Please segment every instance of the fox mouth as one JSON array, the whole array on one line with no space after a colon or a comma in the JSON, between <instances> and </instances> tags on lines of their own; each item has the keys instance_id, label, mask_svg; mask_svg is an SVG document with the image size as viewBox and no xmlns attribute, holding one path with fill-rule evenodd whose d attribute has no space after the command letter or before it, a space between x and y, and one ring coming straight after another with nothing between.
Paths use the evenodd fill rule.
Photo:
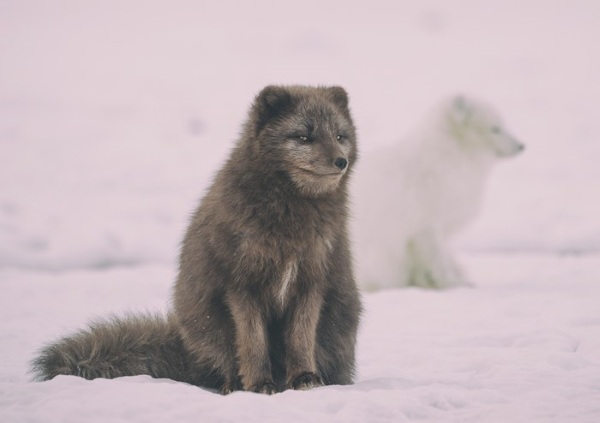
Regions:
<instances>
[{"instance_id":1,"label":"fox mouth","mask_svg":"<svg viewBox=\"0 0 600 423\"><path fill-rule=\"evenodd\" d=\"M334 191L340 184L345 171L340 171L336 172L331 169L317 169L301 166L296 166L290 171L289 175L292 181L303 194L313 197L318 197Z\"/></svg>"},{"instance_id":2,"label":"fox mouth","mask_svg":"<svg viewBox=\"0 0 600 423\"><path fill-rule=\"evenodd\" d=\"M315 170L303 167L298 167L297 169L304 173L309 174L313 176L324 177L341 177L345 172L346 171L321 172L315 171Z\"/></svg>"}]
</instances>

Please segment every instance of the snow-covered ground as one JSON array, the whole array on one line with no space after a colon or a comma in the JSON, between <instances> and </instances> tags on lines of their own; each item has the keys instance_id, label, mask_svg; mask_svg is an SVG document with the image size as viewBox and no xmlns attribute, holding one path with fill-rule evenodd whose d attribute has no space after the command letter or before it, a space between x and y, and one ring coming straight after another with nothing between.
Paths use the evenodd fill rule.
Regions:
<instances>
[{"instance_id":1,"label":"snow-covered ground","mask_svg":"<svg viewBox=\"0 0 600 423\"><path fill-rule=\"evenodd\" d=\"M305 0L301 2L95 1L4 1L0 3L0 422L165 421L345 421L599 422L600 416L600 122L598 111L600 96L600 4L594 1L399 1ZM190 212L234 141L252 97L267 83L340 84L348 89L363 152L391 144L410 131L439 99L454 92L468 92L493 103L528 149L522 156L499 165L492 177L480 219L456 241L460 256L475 288L444 291L390 290L364 295L366 310L358 342L358 375L356 385L264 396L240 392L224 397L191 386L143 377L91 381L64 376L45 383L30 383L26 365L41 344L80 327L91 317L127 311L167 309L178 245Z\"/></svg>"},{"instance_id":2,"label":"snow-covered ground","mask_svg":"<svg viewBox=\"0 0 600 423\"><path fill-rule=\"evenodd\" d=\"M0 414L2 422L101 422L114 421L145 422L223 421L402 422L415 420L429 422L597 422L600 415L600 316L598 312L598 279L600 264L595 257L570 257L559 259L545 255L483 255L470 255L465 261L480 284L477 288L446 291L391 290L365 296L366 310L359 338L357 384L348 387L331 386L307 392L287 392L270 397L248 393L235 393L226 397L180 383L143 377L87 381L74 377L59 377L47 383L28 383L26 362L41 343L67 333L91 317L122 311L164 309L174 269L156 265L106 270L56 273L21 270L3 271L2 278L10 303L0 309L3 348L1 353Z\"/></svg>"}]
</instances>

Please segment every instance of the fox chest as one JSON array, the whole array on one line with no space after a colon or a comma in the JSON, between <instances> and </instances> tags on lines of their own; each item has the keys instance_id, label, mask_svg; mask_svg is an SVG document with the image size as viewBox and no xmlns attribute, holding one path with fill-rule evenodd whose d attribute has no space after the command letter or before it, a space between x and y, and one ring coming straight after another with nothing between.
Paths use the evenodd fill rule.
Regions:
<instances>
[{"instance_id":1,"label":"fox chest","mask_svg":"<svg viewBox=\"0 0 600 423\"><path fill-rule=\"evenodd\" d=\"M261 291L269 297L269 302L281 310L302 292L314 285L323 283L327 273L333 248L333 242L329 237L315 236L308 242L287 239L283 240L275 240L269 237L262 242L248 240L243 252L247 266L243 266L248 271L240 277L247 277L246 283L261 286Z\"/></svg>"}]
</instances>

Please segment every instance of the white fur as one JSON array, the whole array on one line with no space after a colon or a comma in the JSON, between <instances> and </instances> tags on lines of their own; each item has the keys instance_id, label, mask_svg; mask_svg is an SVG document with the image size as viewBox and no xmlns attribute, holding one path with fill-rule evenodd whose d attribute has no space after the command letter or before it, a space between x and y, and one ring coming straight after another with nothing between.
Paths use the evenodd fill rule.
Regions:
<instances>
[{"instance_id":1,"label":"white fur","mask_svg":"<svg viewBox=\"0 0 600 423\"><path fill-rule=\"evenodd\" d=\"M354 176L353 223L354 250L358 283L367 289L414 285L423 287L440 288L466 284L466 279L446 246L446 239L475 217L481 201L488 172L500 158L515 155L524 147L507 133L499 117L488 105L465 97L454 97L444 102L418 132L392 148L363 155Z\"/></svg>"},{"instance_id":2,"label":"white fur","mask_svg":"<svg viewBox=\"0 0 600 423\"><path fill-rule=\"evenodd\" d=\"M280 288L278 294L278 299L281 307L284 307L287 299L287 293L289 289L290 283L296 279L297 273L297 261L290 261L287 265L285 270L282 276L281 281Z\"/></svg>"}]
</instances>

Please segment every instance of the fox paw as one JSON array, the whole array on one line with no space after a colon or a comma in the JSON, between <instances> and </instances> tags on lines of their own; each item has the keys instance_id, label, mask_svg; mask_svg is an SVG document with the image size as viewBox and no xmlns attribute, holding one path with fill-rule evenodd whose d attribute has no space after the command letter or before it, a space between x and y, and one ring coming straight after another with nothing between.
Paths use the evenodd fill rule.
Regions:
<instances>
[{"instance_id":1,"label":"fox paw","mask_svg":"<svg viewBox=\"0 0 600 423\"><path fill-rule=\"evenodd\" d=\"M227 395L232 393L233 392L241 389L241 385L237 382L225 382L221 387L219 391L221 395Z\"/></svg>"},{"instance_id":2,"label":"fox paw","mask_svg":"<svg viewBox=\"0 0 600 423\"><path fill-rule=\"evenodd\" d=\"M235 391L234 387L228 384L225 384L220 388L219 393L222 395L227 395L232 393Z\"/></svg>"},{"instance_id":3,"label":"fox paw","mask_svg":"<svg viewBox=\"0 0 600 423\"><path fill-rule=\"evenodd\" d=\"M270 395L277 393L277 390L275 385L271 382L264 382L255 385L248 390L250 391L263 394Z\"/></svg>"},{"instance_id":4,"label":"fox paw","mask_svg":"<svg viewBox=\"0 0 600 423\"><path fill-rule=\"evenodd\" d=\"M325 386L322 380L317 374L309 372L301 374L293 379L288 385L295 390L307 390L318 387Z\"/></svg>"}]
</instances>

